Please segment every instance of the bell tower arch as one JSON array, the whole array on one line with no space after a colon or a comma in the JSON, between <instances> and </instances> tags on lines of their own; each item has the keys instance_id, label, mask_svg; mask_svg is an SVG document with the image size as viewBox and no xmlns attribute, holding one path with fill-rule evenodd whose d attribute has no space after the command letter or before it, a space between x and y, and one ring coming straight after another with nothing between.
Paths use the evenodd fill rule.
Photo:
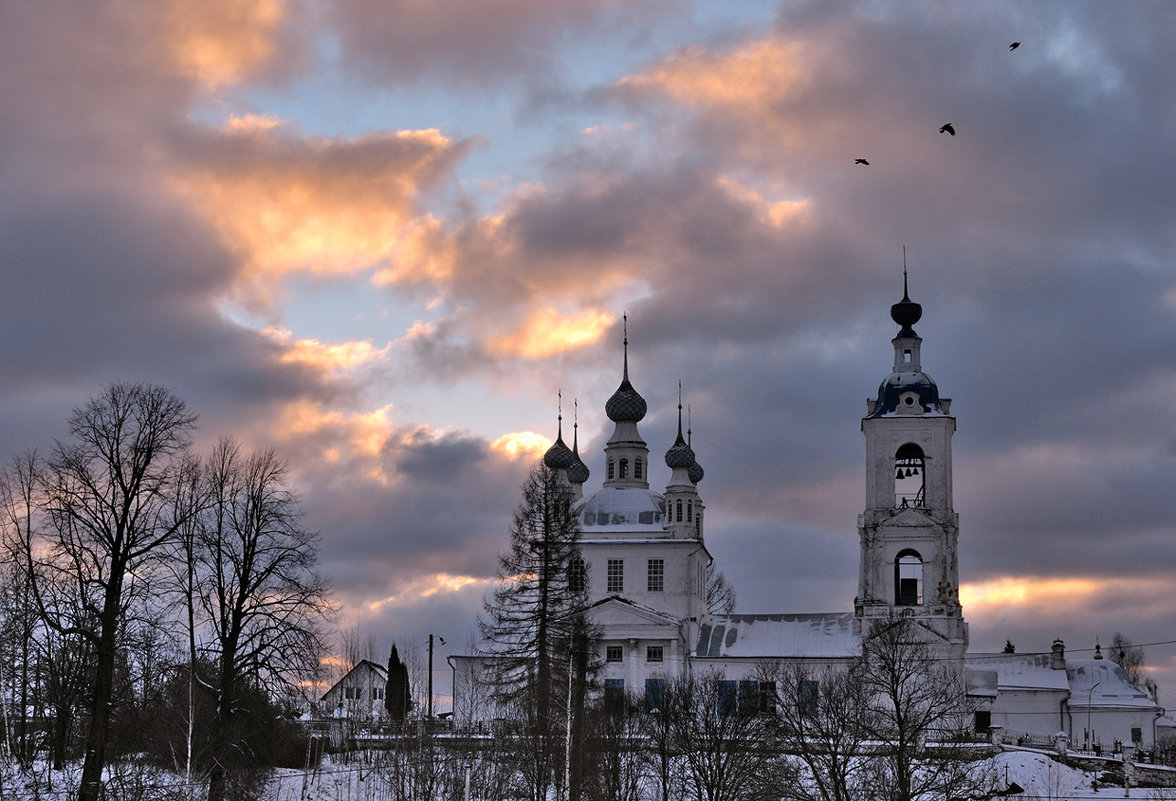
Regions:
<instances>
[{"instance_id":1,"label":"bell tower arch","mask_svg":"<svg viewBox=\"0 0 1176 801\"><path fill-rule=\"evenodd\" d=\"M950 412L950 399L940 398L937 385L921 368L921 340L912 327L922 316L922 306L910 300L904 266L904 297L891 308L891 318L901 327L893 342L894 362L891 374L881 383L876 398L867 400L867 413L860 426L866 441L866 508L858 519L860 546L859 588L855 603L855 629L866 634L872 625L896 618L912 618L939 638L949 654L963 658L969 637L959 598L958 557L958 515L953 508L951 440L957 424Z\"/></svg>"}]
</instances>

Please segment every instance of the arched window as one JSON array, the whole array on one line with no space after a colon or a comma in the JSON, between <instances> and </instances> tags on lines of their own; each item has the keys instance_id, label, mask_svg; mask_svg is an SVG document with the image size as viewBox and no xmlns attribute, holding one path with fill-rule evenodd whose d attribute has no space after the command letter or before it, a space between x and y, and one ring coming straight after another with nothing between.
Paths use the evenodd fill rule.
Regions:
<instances>
[{"instance_id":1,"label":"arched window","mask_svg":"<svg viewBox=\"0 0 1176 801\"><path fill-rule=\"evenodd\" d=\"M925 507L925 455L921 448L913 443L906 443L899 447L895 456L895 507Z\"/></svg>"},{"instance_id":2,"label":"arched window","mask_svg":"<svg viewBox=\"0 0 1176 801\"><path fill-rule=\"evenodd\" d=\"M676 516L677 522L683 522L683 502L681 498L676 501Z\"/></svg>"},{"instance_id":3,"label":"arched window","mask_svg":"<svg viewBox=\"0 0 1176 801\"><path fill-rule=\"evenodd\" d=\"M894 569L895 573L895 604L899 606L914 606L923 604L923 562L919 553L911 549L905 549L896 556Z\"/></svg>"},{"instance_id":4,"label":"arched window","mask_svg":"<svg viewBox=\"0 0 1176 801\"><path fill-rule=\"evenodd\" d=\"M643 478L643 460L640 458L636 458L634 462L634 478L640 480Z\"/></svg>"},{"instance_id":5,"label":"arched window","mask_svg":"<svg viewBox=\"0 0 1176 801\"><path fill-rule=\"evenodd\" d=\"M608 480L614 479L614 461L611 459L609 459L607 465L607 476Z\"/></svg>"},{"instance_id":6,"label":"arched window","mask_svg":"<svg viewBox=\"0 0 1176 801\"><path fill-rule=\"evenodd\" d=\"M687 500L686 510L687 514L686 521L689 522L693 522L693 504L692 500Z\"/></svg>"},{"instance_id":7,"label":"arched window","mask_svg":"<svg viewBox=\"0 0 1176 801\"><path fill-rule=\"evenodd\" d=\"M628 466L629 464L627 458L622 458L619 462L619 478L624 479L628 477Z\"/></svg>"}]
</instances>

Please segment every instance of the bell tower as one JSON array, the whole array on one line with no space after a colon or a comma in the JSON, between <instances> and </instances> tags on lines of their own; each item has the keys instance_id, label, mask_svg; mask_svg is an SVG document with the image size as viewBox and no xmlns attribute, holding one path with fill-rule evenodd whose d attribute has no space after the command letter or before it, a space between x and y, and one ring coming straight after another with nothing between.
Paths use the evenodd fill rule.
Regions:
<instances>
[{"instance_id":1,"label":"bell tower","mask_svg":"<svg viewBox=\"0 0 1176 801\"><path fill-rule=\"evenodd\" d=\"M929 639L951 656L963 658L969 636L959 600L958 557L958 516L953 507L951 441L957 423L950 413L950 399L940 398L936 383L921 369L921 339L912 328L921 318L923 308L908 297L906 268L904 264L904 297L891 308L891 318L901 328L893 340L894 360L891 374L881 383L876 399L867 399L867 413L860 426L866 441L866 510L857 518L860 541L859 589L855 602L855 630L865 635L873 625L898 618L911 618L927 630Z\"/></svg>"}]
</instances>

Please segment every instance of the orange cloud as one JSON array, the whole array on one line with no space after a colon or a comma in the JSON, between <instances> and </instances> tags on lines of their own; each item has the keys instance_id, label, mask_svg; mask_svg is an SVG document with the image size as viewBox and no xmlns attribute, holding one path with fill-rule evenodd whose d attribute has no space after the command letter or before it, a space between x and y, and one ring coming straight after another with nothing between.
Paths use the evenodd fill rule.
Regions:
<instances>
[{"instance_id":1,"label":"orange cloud","mask_svg":"<svg viewBox=\"0 0 1176 801\"><path fill-rule=\"evenodd\" d=\"M717 180L718 185L732 197L757 209L759 219L762 224L779 229L789 222L796 220L808 207L808 200L787 200L773 201L767 200L761 192L730 176L719 176Z\"/></svg>"},{"instance_id":2,"label":"orange cloud","mask_svg":"<svg viewBox=\"0 0 1176 801\"><path fill-rule=\"evenodd\" d=\"M542 457L553 443L551 439L535 432L525 431L527 432L515 432L506 434L493 441L490 445L491 449L512 459L524 459L528 461L534 461Z\"/></svg>"},{"instance_id":3,"label":"orange cloud","mask_svg":"<svg viewBox=\"0 0 1176 801\"><path fill-rule=\"evenodd\" d=\"M772 39L754 41L728 53L717 53L699 46L688 48L668 57L644 73L623 78L617 83L621 88L654 89L688 103L723 107L743 113L763 110L782 97L797 93L807 86L810 71L805 67L806 56L800 43L787 43Z\"/></svg>"},{"instance_id":4,"label":"orange cloud","mask_svg":"<svg viewBox=\"0 0 1176 801\"><path fill-rule=\"evenodd\" d=\"M287 16L287 5L281 0L218 0L214 2L191 2L187 0L172 0L158 8L170 56L176 68L181 74L195 79L211 89L237 82L273 58L278 48L276 33Z\"/></svg>"},{"instance_id":5,"label":"orange cloud","mask_svg":"<svg viewBox=\"0 0 1176 801\"><path fill-rule=\"evenodd\" d=\"M378 349L369 341L355 341L333 344L323 343L316 339L310 338L293 339L291 332L275 325L262 330L263 334L285 346L286 350L280 358L280 362L303 364L324 372L346 372L373 361L379 360L388 354L390 344Z\"/></svg>"},{"instance_id":6,"label":"orange cloud","mask_svg":"<svg viewBox=\"0 0 1176 801\"><path fill-rule=\"evenodd\" d=\"M383 132L356 138L301 137L270 118L252 116L236 118L217 129L209 129L203 149L177 179L178 187L242 259L241 289L248 303L270 302L280 279L287 274L349 275L382 264L420 257L413 244L431 225L416 207L418 194L446 174L465 148L434 130Z\"/></svg>"},{"instance_id":7,"label":"orange cloud","mask_svg":"<svg viewBox=\"0 0 1176 801\"><path fill-rule=\"evenodd\" d=\"M961 584L960 599L966 614L972 618L1029 612L1036 614L1062 614L1092 604L1109 596L1146 597L1166 597L1172 580L1166 577L1133 577L1129 578L1021 576L1008 576L985 582Z\"/></svg>"},{"instance_id":8,"label":"orange cloud","mask_svg":"<svg viewBox=\"0 0 1176 801\"><path fill-rule=\"evenodd\" d=\"M410 603L441 594L453 594L473 589L480 593L493 584L496 579L490 578L479 578L471 576L456 576L444 573L439 573L410 580L400 587L397 592L380 599L365 602L361 605L365 612L372 614L378 613L386 607L404 603Z\"/></svg>"},{"instance_id":9,"label":"orange cloud","mask_svg":"<svg viewBox=\"0 0 1176 801\"><path fill-rule=\"evenodd\" d=\"M530 359L539 359L596 343L614 321L613 316L601 310L587 309L571 314L562 314L553 308L542 308L528 314L517 329L488 339L488 350L497 355L515 355Z\"/></svg>"}]
</instances>

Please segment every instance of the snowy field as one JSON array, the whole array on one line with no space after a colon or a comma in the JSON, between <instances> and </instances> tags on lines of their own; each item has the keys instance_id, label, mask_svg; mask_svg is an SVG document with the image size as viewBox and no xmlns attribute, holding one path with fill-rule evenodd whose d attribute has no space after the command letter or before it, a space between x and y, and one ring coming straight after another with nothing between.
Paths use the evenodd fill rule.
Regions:
<instances>
[{"instance_id":1,"label":"snowy field","mask_svg":"<svg viewBox=\"0 0 1176 801\"><path fill-rule=\"evenodd\" d=\"M1008 798L1026 801L1081 801L1129 797L1157 801L1176 801L1176 788L1157 789L1133 787L1128 792L1120 785L1099 785L1098 773L1078 770L1060 764L1044 753L1028 750L1006 751L993 758L993 768L1002 786L1016 782L1024 791ZM327 765L313 772L288 769L276 770L260 801L400 801L380 776L375 766L352 763L348 765ZM125 782L121 792L111 792L111 798L120 801L123 797L164 801L202 801L202 792L190 793L179 777L153 773L139 775L139 782ZM77 786L69 774L55 773L51 790L44 787L44 776L38 791L23 785L18 778L6 772L0 790L0 797L7 801L71 801Z\"/></svg>"}]
</instances>

